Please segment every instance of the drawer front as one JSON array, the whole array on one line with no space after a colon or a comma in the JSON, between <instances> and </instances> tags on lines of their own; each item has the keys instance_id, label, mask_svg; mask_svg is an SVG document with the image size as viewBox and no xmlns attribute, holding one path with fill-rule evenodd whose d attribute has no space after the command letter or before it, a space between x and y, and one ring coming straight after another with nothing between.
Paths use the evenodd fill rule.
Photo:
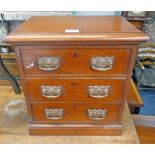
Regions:
<instances>
[{"instance_id":1,"label":"drawer front","mask_svg":"<svg viewBox=\"0 0 155 155\"><path fill-rule=\"evenodd\" d=\"M72 50L74 49L50 50L21 50L21 54L23 63L24 72L27 74L79 74L126 74L128 68L128 64L130 55L130 50L132 49L119 49L121 48L115 49L108 49L104 48L106 49L78 49Z\"/></svg>"},{"instance_id":2,"label":"drawer front","mask_svg":"<svg viewBox=\"0 0 155 155\"><path fill-rule=\"evenodd\" d=\"M120 110L120 105L112 104L111 105L98 103L99 104L93 103L86 103L88 104L83 103L79 103L73 102L75 103L70 103L64 102L66 103L45 103L37 104L39 103L34 103L31 105L32 107L34 117L34 121L36 121L40 123L70 123L81 123L79 124L86 123L93 123L97 124L110 123L116 123L118 118L119 108Z\"/></svg>"},{"instance_id":3,"label":"drawer front","mask_svg":"<svg viewBox=\"0 0 155 155\"><path fill-rule=\"evenodd\" d=\"M26 79L25 81L29 99L31 101L51 101L49 102L56 101L84 101L109 102L120 102L122 99L124 90L125 80L113 79L114 80L108 79L55 79Z\"/></svg>"}]
</instances>

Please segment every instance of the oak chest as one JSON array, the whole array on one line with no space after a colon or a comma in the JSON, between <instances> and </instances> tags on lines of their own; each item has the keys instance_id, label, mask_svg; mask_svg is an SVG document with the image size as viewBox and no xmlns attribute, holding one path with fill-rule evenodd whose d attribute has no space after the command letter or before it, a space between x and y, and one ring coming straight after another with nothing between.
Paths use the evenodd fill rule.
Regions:
<instances>
[{"instance_id":1,"label":"oak chest","mask_svg":"<svg viewBox=\"0 0 155 155\"><path fill-rule=\"evenodd\" d=\"M19 67L28 110L30 123L29 126L29 131L31 135L121 135L123 128L121 121L125 101L126 101L128 85L130 80L139 42L140 43L149 39L147 37L123 18L119 17L75 17L69 16L58 17L32 17L21 25L14 31L5 38L5 42L10 42L15 48Z\"/></svg>"}]
</instances>

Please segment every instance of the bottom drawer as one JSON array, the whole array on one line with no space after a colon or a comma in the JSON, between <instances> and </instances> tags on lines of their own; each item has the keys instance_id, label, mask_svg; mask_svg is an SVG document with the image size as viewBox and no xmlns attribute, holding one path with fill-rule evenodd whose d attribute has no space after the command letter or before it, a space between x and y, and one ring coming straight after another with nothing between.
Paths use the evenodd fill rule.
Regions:
<instances>
[{"instance_id":1,"label":"bottom drawer","mask_svg":"<svg viewBox=\"0 0 155 155\"><path fill-rule=\"evenodd\" d=\"M91 103L46 103L35 103L31 104L33 112L34 121L37 123L48 123L59 124L63 123L68 124L80 123L80 124L84 123L91 124L102 124L117 123L118 115L120 109L120 105L119 104L115 104Z\"/></svg>"}]
</instances>

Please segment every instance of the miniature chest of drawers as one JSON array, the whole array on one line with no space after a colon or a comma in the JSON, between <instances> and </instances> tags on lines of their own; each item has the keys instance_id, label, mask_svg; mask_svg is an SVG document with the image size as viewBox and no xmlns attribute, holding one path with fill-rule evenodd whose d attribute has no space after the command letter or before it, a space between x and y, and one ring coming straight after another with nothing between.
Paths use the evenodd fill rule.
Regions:
<instances>
[{"instance_id":1,"label":"miniature chest of drawers","mask_svg":"<svg viewBox=\"0 0 155 155\"><path fill-rule=\"evenodd\" d=\"M5 38L5 41L11 43L15 49L25 96L29 115L29 131L31 135L121 135L123 128L121 121L125 101L126 101L128 85L130 80L139 42L140 43L149 39L142 33L123 18L121 17L76 17L68 16L58 17L33 17L22 24Z\"/></svg>"}]
</instances>

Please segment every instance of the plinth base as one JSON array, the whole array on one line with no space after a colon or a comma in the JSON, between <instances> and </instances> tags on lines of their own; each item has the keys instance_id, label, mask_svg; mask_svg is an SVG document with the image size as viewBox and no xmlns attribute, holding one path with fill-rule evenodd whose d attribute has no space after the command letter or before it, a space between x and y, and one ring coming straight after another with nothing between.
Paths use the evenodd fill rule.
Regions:
<instances>
[{"instance_id":1,"label":"plinth base","mask_svg":"<svg viewBox=\"0 0 155 155\"><path fill-rule=\"evenodd\" d=\"M29 127L29 131L30 135L58 135L63 136L67 135L78 136L92 136L96 135L107 136L117 136L121 135L123 130L123 126L121 124L103 125L83 125L79 124L73 125L56 125L38 124L30 124Z\"/></svg>"}]
</instances>

